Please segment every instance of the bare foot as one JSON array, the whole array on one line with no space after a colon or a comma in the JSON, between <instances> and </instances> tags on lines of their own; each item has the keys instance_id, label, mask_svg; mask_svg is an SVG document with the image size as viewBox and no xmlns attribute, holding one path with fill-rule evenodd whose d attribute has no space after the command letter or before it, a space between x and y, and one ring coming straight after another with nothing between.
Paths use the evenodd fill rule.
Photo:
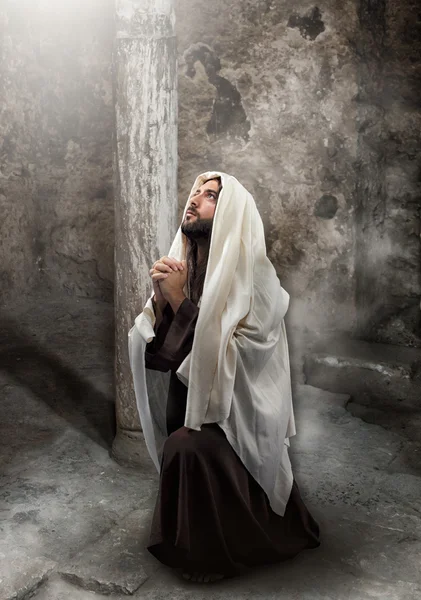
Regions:
<instances>
[{"instance_id":1,"label":"bare foot","mask_svg":"<svg viewBox=\"0 0 421 600\"><path fill-rule=\"evenodd\" d=\"M224 575L215 573L204 573L192 572L194 573L183 572L182 576L184 579L189 580L193 582L204 583L209 583L213 582L218 581L224 578Z\"/></svg>"}]
</instances>

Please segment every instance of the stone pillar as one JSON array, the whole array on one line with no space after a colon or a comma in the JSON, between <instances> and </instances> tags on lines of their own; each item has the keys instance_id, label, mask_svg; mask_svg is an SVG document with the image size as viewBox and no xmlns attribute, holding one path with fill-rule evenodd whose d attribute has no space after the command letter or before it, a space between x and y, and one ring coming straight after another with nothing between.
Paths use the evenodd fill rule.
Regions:
<instances>
[{"instance_id":1,"label":"stone pillar","mask_svg":"<svg viewBox=\"0 0 421 600\"><path fill-rule=\"evenodd\" d=\"M116 39L114 57L115 140L114 145L115 202L115 291L116 347L115 365L117 432L111 454L119 463L134 466L142 464L145 454L142 434L136 406L128 355L128 332L152 290L148 272L152 263L168 251L176 230L177 208L177 65L172 0L116 0Z\"/></svg>"}]
</instances>

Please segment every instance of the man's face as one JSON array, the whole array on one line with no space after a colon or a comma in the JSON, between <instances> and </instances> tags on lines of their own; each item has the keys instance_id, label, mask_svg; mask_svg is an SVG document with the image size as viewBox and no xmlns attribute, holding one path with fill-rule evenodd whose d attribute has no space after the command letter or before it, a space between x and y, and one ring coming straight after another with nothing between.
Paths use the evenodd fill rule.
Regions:
<instances>
[{"instance_id":1,"label":"man's face","mask_svg":"<svg viewBox=\"0 0 421 600\"><path fill-rule=\"evenodd\" d=\"M201 185L193 194L190 200L181 228L184 234L194 239L204 238L209 236L212 228L212 223L216 208L219 193L218 190L219 186L217 180L211 180Z\"/></svg>"},{"instance_id":2,"label":"man's face","mask_svg":"<svg viewBox=\"0 0 421 600\"><path fill-rule=\"evenodd\" d=\"M193 222L198 219L213 219L217 203L218 195L218 181L214 180L206 182L198 188L190 199L189 205L185 216L184 223Z\"/></svg>"}]
</instances>

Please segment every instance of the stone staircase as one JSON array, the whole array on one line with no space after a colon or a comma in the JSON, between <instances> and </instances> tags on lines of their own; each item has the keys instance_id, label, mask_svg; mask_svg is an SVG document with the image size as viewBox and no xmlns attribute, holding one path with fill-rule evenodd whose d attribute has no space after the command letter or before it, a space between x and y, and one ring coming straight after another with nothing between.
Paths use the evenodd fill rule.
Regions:
<instances>
[{"instance_id":1,"label":"stone staircase","mask_svg":"<svg viewBox=\"0 0 421 600\"><path fill-rule=\"evenodd\" d=\"M373 343L355 339L340 338L326 343L318 343L304 356L304 377L306 383L328 391L350 394L351 400L347 407L350 412L370 422L405 433L412 439L419 441L421 426L421 349L387 344Z\"/></svg>"}]
</instances>

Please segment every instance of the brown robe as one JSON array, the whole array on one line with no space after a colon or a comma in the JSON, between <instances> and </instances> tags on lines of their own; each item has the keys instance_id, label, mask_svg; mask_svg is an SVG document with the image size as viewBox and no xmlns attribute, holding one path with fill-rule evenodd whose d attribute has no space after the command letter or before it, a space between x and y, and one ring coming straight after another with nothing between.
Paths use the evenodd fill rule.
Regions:
<instances>
[{"instance_id":1,"label":"brown robe","mask_svg":"<svg viewBox=\"0 0 421 600\"><path fill-rule=\"evenodd\" d=\"M304 504L295 479L284 516L278 515L271 509L267 495L247 470L230 445L222 429L216 424L203 425L201 431L191 430L183 426L187 399L187 387L180 382L175 372L191 350L199 308L190 300L185 298L175 316L169 304L164 311L162 320L156 330L156 338L146 347L145 362L147 368L171 372L166 415L168 438L165 442L162 459L159 491L153 518L148 550L164 564L191 572L218 573L228 576L239 574L249 567L277 562L291 558L305 548L314 548L320 545L318 525Z\"/></svg>"}]
</instances>

